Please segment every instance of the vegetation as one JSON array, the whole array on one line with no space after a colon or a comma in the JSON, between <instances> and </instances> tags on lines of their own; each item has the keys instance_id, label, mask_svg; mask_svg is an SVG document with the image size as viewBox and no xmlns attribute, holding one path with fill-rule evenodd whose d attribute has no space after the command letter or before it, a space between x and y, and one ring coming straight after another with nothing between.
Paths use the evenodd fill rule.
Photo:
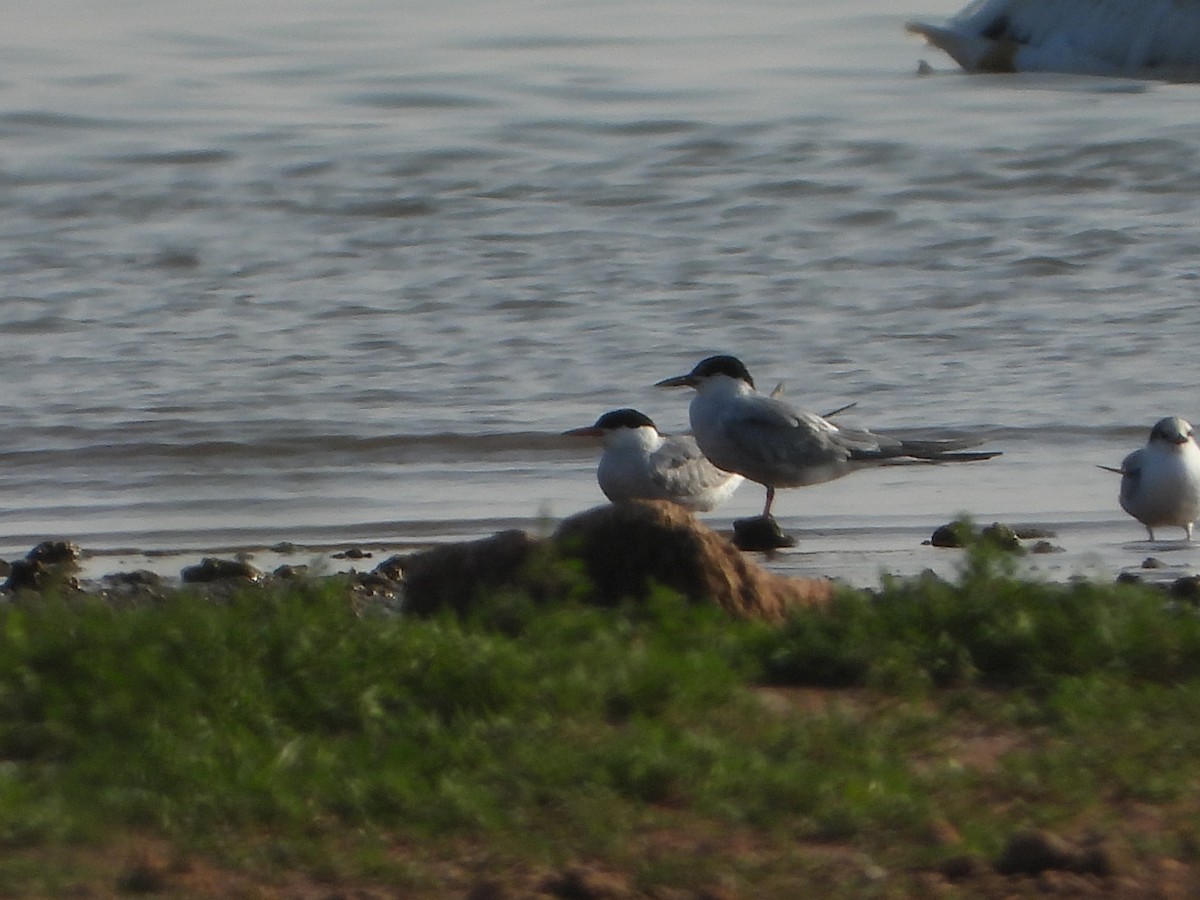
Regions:
<instances>
[{"instance_id":1,"label":"vegetation","mask_svg":"<svg viewBox=\"0 0 1200 900\"><path fill-rule=\"evenodd\" d=\"M280 589L250 588L223 602L180 592L153 606L119 609L95 599L31 596L0 605L0 894L53 894L103 878L123 890L203 891L188 879L187 858L266 884L303 878L404 889L412 896L461 896L491 878L552 891L544 879L580 864L619 874L629 895L663 889L773 897L816 885L832 896L913 896L954 857L994 861L1012 834L1029 827L1104 838L1128 854L1127 875L1157 857L1190 864L1200 844L1196 789L1200 771L1200 617L1193 607L1137 585L1035 584L1015 580L992 550L975 548L957 582L885 580L878 592L842 592L829 609L799 611L782 626L740 621L662 593L613 609L532 601L517 594L488 598L467 615L423 618L356 612L337 578ZM153 848L167 859L157 870L139 861L110 874L89 854L115 845Z\"/></svg>"}]
</instances>

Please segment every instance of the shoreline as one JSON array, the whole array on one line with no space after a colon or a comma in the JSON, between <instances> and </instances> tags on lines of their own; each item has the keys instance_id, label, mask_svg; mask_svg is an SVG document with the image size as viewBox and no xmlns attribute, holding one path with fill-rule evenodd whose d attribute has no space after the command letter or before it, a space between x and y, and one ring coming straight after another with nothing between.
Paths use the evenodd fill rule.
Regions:
<instances>
[{"instance_id":1,"label":"shoreline","mask_svg":"<svg viewBox=\"0 0 1200 900\"><path fill-rule=\"evenodd\" d=\"M285 567L315 576L369 572L389 557L404 556L444 545L476 541L513 528L536 536L545 534L567 517L495 520L434 524L404 536L338 538L304 541L198 541L169 546L95 546L67 535L46 537L52 541L69 541L79 548L77 576L82 584L102 585L106 576L149 571L171 587L182 584L181 571L208 558L244 562L265 576ZM802 517L779 517L781 528L798 539L795 547L770 553L746 552L745 557L773 574L799 578L826 578L860 589L876 589L887 577L908 578L929 572L946 579L955 579L961 568L963 550L930 545L932 532L947 521L918 520L910 524L881 524L871 527L844 525L806 527ZM1157 584L1200 574L1200 541L1127 539L1137 534L1136 523L1118 520L1098 521L1082 518L1070 522L994 520L1013 528L1043 536L1047 552L1030 552L1037 540L1022 541L1025 552L1017 557L1017 573L1022 578L1058 582L1081 578L1104 582L1132 576ZM726 517L699 518L701 524L727 539L732 539L732 521ZM8 551L3 558L11 562L24 557L39 541L19 552ZM992 518L976 518L977 527L991 525Z\"/></svg>"}]
</instances>

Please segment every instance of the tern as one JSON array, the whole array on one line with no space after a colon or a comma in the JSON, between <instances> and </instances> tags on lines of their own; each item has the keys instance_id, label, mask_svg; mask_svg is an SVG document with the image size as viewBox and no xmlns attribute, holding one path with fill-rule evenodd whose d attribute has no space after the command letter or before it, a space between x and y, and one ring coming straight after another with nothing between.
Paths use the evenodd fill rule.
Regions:
<instances>
[{"instance_id":1,"label":"tern","mask_svg":"<svg viewBox=\"0 0 1200 900\"><path fill-rule=\"evenodd\" d=\"M925 38L932 45L944 51L968 72L1048 72L1170 80L1195 81L1200 73L1200 5L1176 0L974 0L945 23L909 22L906 29Z\"/></svg>"},{"instance_id":2,"label":"tern","mask_svg":"<svg viewBox=\"0 0 1200 900\"><path fill-rule=\"evenodd\" d=\"M901 462L979 461L996 456L997 452L955 453L973 442L933 440L903 440L885 437L863 430L841 428L821 416L796 409L782 399L757 392L745 364L733 356L722 355L705 358L687 374L658 381L658 387L688 386L697 390L689 408L690 424L700 450L719 468L736 473L767 488L762 520L770 519L776 488L812 485L836 479L867 466Z\"/></svg>"},{"instance_id":3,"label":"tern","mask_svg":"<svg viewBox=\"0 0 1200 900\"><path fill-rule=\"evenodd\" d=\"M1184 528L1187 540L1192 540L1193 523L1200 515L1200 449L1195 442L1192 425L1182 418L1171 416L1160 419L1153 427L1146 445L1126 456L1119 468L1104 466L1099 467L1122 475L1118 501L1122 509L1145 526L1151 541L1155 540L1154 527L1177 526Z\"/></svg>"},{"instance_id":4,"label":"tern","mask_svg":"<svg viewBox=\"0 0 1200 900\"><path fill-rule=\"evenodd\" d=\"M703 512L715 509L730 497L743 480L741 475L719 469L707 460L692 437L685 435L662 435L651 418L636 410L625 408L604 413L592 426L569 430L564 434L602 438L603 450L597 469L597 479L605 497L616 503L637 499L668 500L692 511Z\"/></svg>"}]
</instances>

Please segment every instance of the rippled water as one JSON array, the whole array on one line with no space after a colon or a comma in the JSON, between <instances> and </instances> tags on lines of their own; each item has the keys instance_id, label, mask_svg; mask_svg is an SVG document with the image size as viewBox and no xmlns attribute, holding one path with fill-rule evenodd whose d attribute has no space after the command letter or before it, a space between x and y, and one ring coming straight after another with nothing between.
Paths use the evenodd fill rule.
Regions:
<instances>
[{"instance_id":1,"label":"rippled water","mask_svg":"<svg viewBox=\"0 0 1200 900\"><path fill-rule=\"evenodd\" d=\"M439 4L430 0L189 4L63 3L28 9L0 39L6 63L0 79L0 365L5 439L0 446L0 550L12 556L44 536L69 536L96 550L350 541L417 542L538 524L600 501L591 449L556 435L617 406L638 406L671 431L686 428L686 396L649 387L713 351L739 354L764 386L783 380L791 400L819 410L856 400L853 420L881 430L979 431L1007 455L984 466L887 470L781 495L775 511L804 540L779 566L864 578L941 563L918 540L956 512L1054 525L1067 554L1049 559L1055 572L1134 563L1147 553L1140 527L1117 509L1115 480L1090 465L1117 462L1164 413L1200 418L1193 374L1200 301L1200 87L1072 77L964 76L901 30L906 18L952 14L959 3L629 0ZM749 484L710 521L719 526L761 507L761 492ZM1168 545L1185 568L1200 556ZM917 76L923 57L938 71Z\"/></svg>"}]
</instances>

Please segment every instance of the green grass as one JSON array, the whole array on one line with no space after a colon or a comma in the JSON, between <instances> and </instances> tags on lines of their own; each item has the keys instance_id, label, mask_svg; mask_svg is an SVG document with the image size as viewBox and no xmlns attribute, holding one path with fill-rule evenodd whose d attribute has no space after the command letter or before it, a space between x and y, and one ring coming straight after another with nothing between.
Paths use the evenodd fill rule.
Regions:
<instances>
[{"instance_id":1,"label":"green grass","mask_svg":"<svg viewBox=\"0 0 1200 900\"><path fill-rule=\"evenodd\" d=\"M781 626L743 622L662 594L614 610L501 595L481 604L473 615L426 618L355 614L338 579L280 589L252 589L222 603L180 593L155 606L116 610L96 601L25 598L0 608L0 888L33 879L21 854L48 848L102 846L116 834L151 835L251 870L305 868L321 876L417 882L437 876L386 848L412 842L448 856L463 841L514 864L538 866L595 858L632 871L641 886L704 883L736 870L743 887L803 871L802 843L843 843L894 872L932 864L951 852L995 855L1007 835L1021 826L1100 829L1135 845L1178 856L1200 844L1194 796L1200 772L1200 615L1148 588L1089 584L1047 585L1019 582L986 550L977 550L958 581L886 581L878 592L842 592L829 610L799 612ZM771 849L759 857L722 848L696 853L713 832ZM1154 834L1126 834L1125 815L1134 807L1158 809ZM930 845L929 829L948 821L963 837L954 848ZM999 735L1001 748L981 764L962 749ZM677 838L652 851L646 840L666 829Z\"/></svg>"}]
</instances>

